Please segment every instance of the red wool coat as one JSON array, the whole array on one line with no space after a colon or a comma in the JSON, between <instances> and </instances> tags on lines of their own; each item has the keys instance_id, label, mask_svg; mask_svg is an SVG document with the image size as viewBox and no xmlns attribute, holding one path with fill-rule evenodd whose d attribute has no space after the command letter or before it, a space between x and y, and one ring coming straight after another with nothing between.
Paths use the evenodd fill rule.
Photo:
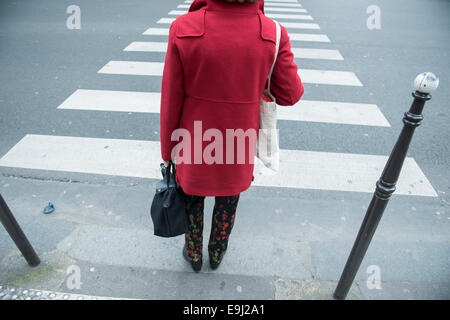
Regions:
<instances>
[{"instance_id":1,"label":"red wool coat","mask_svg":"<svg viewBox=\"0 0 450 320\"><path fill-rule=\"evenodd\" d=\"M263 1L242 4L230 3L220 0L195 0L191 5L188 13L177 18L170 27L169 37L161 88L160 133L162 160L169 161L176 153L174 147L183 143L183 148L191 147L190 154L184 149L178 154L184 158L181 164L176 156L176 179L186 194L208 196L222 196L235 195L249 188L253 179L253 163L249 159L255 149L255 140L246 138L245 163L238 163L237 158L237 142L228 154L233 163L227 162L226 129L259 130L259 101L265 86L275 53L276 30L275 23L263 14ZM297 73L297 66L294 62L286 29L282 25L279 53L272 75L271 90L279 106L289 106L298 102L305 90ZM206 147L217 140L219 136L209 137L201 136L208 128L223 134L223 149L208 150L212 156L216 156L216 162L194 159L196 153L202 155ZM180 128L189 133L190 137L184 135L176 141L172 141L172 131ZM201 121L201 130L194 133L194 121Z\"/></svg>"}]
</instances>

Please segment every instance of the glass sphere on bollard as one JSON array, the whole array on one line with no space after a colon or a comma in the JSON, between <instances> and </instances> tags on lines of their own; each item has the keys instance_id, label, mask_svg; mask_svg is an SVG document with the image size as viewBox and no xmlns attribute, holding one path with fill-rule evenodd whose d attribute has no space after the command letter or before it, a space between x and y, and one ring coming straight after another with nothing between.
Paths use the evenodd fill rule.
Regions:
<instances>
[{"instance_id":1,"label":"glass sphere on bollard","mask_svg":"<svg viewBox=\"0 0 450 320\"><path fill-rule=\"evenodd\" d=\"M416 77L414 83L414 90L424 94L428 94L436 90L439 84L439 79L434 73L430 72L423 72Z\"/></svg>"}]
</instances>

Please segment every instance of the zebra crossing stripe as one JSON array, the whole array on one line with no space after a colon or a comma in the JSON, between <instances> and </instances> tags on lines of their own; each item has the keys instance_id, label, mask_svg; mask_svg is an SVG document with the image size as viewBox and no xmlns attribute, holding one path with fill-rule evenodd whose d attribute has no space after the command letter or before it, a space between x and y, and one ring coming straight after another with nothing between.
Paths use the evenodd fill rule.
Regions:
<instances>
[{"instance_id":1,"label":"zebra crossing stripe","mask_svg":"<svg viewBox=\"0 0 450 320\"><path fill-rule=\"evenodd\" d=\"M130 51L149 52L164 52L164 54L167 50L167 42L140 42L134 41L136 42L133 42L124 49L124 51Z\"/></svg>"},{"instance_id":2,"label":"zebra crossing stripe","mask_svg":"<svg viewBox=\"0 0 450 320\"><path fill-rule=\"evenodd\" d=\"M170 15L181 15L186 14L188 13L187 9L186 11L178 10L172 10L167 14Z\"/></svg>"},{"instance_id":3,"label":"zebra crossing stripe","mask_svg":"<svg viewBox=\"0 0 450 320\"><path fill-rule=\"evenodd\" d=\"M389 127L390 125L376 104L348 103L325 101L302 100L292 107L278 107L278 120L301 121L355 125L376 126ZM160 93L152 92L117 91L103 90L94 90L78 89L61 104L57 109L85 110L96 111L123 112L154 113L160 113L160 101L161 97Z\"/></svg>"},{"instance_id":4,"label":"zebra crossing stripe","mask_svg":"<svg viewBox=\"0 0 450 320\"><path fill-rule=\"evenodd\" d=\"M125 61L110 61L98 71L98 73L105 74L132 75L158 76L162 76L164 67L164 63L160 62ZM303 83L351 86L362 86L362 84L353 72L342 71L322 70L302 69L298 71Z\"/></svg>"},{"instance_id":5,"label":"zebra crossing stripe","mask_svg":"<svg viewBox=\"0 0 450 320\"><path fill-rule=\"evenodd\" d=\"M152 28L148 28L143 34L144 35L159 35L168 36L169 34L169 28L156 28L150 27Z\"/></svg>"},{"instance_id":6,"label":"zebra crossing stripe","mask_svg":"<svg viewBox=\"0 0 450 320\"><path fill-rule=\"evenodd\" d=\"M316 42L325 42L329 43L330 39L325 35L321 34L312 34L294 33L288 33L288 35L290 39L290 41L297 41Z\"/></svg>"},{"instance_id":7,"label":"zebra crossing stripe","mask_svg":"<svg viewBox=\"0 0 450 320\"><path fill-rule=\"evenodd\" d=\"M161 94L152 92L121 91L103 90L94 90L78 89L65 100L62 104L58 106L58 109L87 110L92 111L130 112L147 113L160 113L160 106Z\"/></svg>"},{"instance_id":8,"label":"zebra crossing stripe","mask_svg":"<svg viewBox=\"0 0 450 320\"><path fill-rule=\"evenodd\" d=\"M272 7L270 6L279 7L302 7L302 5L297 3L281 3L265 2L264 5L264 7Z\"/></svg>"},{"instance_id":9,"label":"zebra crossing stripe","mask_svg":"<svg viewBox=\"0 0 450 320\"><path fill-rule=\"evenodd\" d=\"M284 22L280 24L287 28L296 29L320 29L320 25L313 23L304 23L288 22ZM176 19L174 18L162 18L156 22L159 24L170 24Z\"/></svg>"},{"instance_id":10,"label":"zebra crossing stripe","mask_svg":"<svg viewBox=\"0 0 450 320\"><path fill-rule=\"evenodd\" d=\"M162 18L156 22L159 24L170 24L176 19L174 18Z\"/></svg>"},{"instance_id":11,"label":"zebra crossing stripe","mask_svg":"<svg viewBox=\"0 0 450 320\"><path fill-rule=\"evenodd\" d=\"M337 60L343 60L342 56L338 50L325 49L303 48L296 48L294 47L290 49L293 53L295 58L312 59ZM167 48L167 42L133 42L125 48L124 51L152 52L166 52Z\"/></svg>"},{"instance_id":12,"label":"zebra crossing stripe","mask_svg":"<svg viewBox=\"0 0 450 320\"><path fill-rule=\"evenodd\" d=\"M289 14L277 13L266 13L266 16L270 18L277 19L289 19L308 20L313 20L312 16L308 15ZM188 11L178 10L172 10L167 14L170 15L174 15L178 16L183 15L188 13ZM167 20L171 22L174 20ZM164 22L160 22L158 23L162 23ZM303 9L302 9L302 10L306 11Z\"/></svg>"},{"instance_id":13,"label":"zebra crossing stripe","mask_svg":"<svg viewBox=\"0 0 450 320\"><path fill-rule=\"evenodd\" d=\"M264 8L264 11L267 12L282 12L299 13L306 13L307 11L306 9L290 8L283 8L267 7L269 8Z\"/></svg>"},{"instance_id":14,"label":"zebra crossing stripe","mask_svg":"<svg viewBox=\"0 0 450 320\"><path fill-rule=\"evenodd\" d=\"M314 34L294 33L288 32L291 41L299 41L320 42L330 42L330 40L326 35L320 34ZM169 28L149 28L142 34L147 35L159 35L168 36L169 34Z\"/></svg>"},{"instance_id":15,"label":"zebra crossing stripe","mask_svg":"<svg viewBox=\"0 0 450 320\"><path fill-rule=\"evenodd\" d=\"M97 73L108 74L135 75L158 76L162 76L164 65L164 63L153 62L131 61L110 61L103 67Z\"/></svg>"},{"instance_id":16,"label":"zebra crossing stripe","mask_svg":"<svg viewBox=\"0 0 450 320\"><path fill-rule=\"evenodd\" d=\"M273 19L288 19L307 20L313 20L312 16L308 15L289 14L273 13L267 13L266 16Z\"/></svg>"},{"instance_id":17,"label":"zebra crossing stripe","mask_svg":"<svg viewBox=\"0 0 450 320\"><path fill-rule=\"evenodd\" d=\"M318 24L312 23L305 23L287 22L281 22L280 24L286 28L297 29L312 29L316 30L320 29L320 26Z\"/></svg>"},{"instance_id":18,"label":"zebra crossing stripe","mask_svg":"<svg viewBox=\"0 0 450 320\"><path fill-rule=\"evenodd\" d=\"M131 177L160 179L160 170L158 165L161 161L160 148L159 142L153 141L131 140L39 135L27 135L5 154L0 160L0 166L41 170L59 171ZM351 154L281 149L280 154L280 171L274 176L256 176L253 185L257 186L357 192L373 192L377 181L388 158L387 156ZM407 157L397 185L397 194L437 197L435 191L413 158Z\"/></svg>"},{"instance_id":19,"label":"zebra crossing stripe","mask_svg":"<svg viewBox=\"0 0 450 320\"><path fill-rule=\"evenodd\" d=\"M294 58L313 59L336 60L344 60L344 59L338 50L324 49L302 48L290 48L294 55Z\"/></svg>"},{"instance_id":20,"label":"zebra crossing stripe","mask_svg":"<svg viewBox=\"0 0 450 320\"><path fill-rule=\"evenodd\" d=\"M354 86L363 86L357 77L353 72L344 71L324 70L300 69L298 73L303 83L322 84L331 85Z\"/></svg>"},{"instance_id":21,"label":"zebra crossing stripe","mask_svg":"<svg viewBox=\"0 0 450 320\"><path fill-rule=\"evenodd\" d=\"M282 2L289 3L296 3L299 1L295 0L270 0L269 2L280 3L278 2L284 3Z\"/></svg>"}]
</instances>

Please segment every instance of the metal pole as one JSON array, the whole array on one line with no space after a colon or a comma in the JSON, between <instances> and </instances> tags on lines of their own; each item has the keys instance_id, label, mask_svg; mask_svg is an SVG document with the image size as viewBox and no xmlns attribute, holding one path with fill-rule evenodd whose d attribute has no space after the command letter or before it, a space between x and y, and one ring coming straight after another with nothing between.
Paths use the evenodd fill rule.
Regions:
<instances>
[{"instance_id":1,"label":"metal pole","mask_svg":"<svg viewBox=\"0 0 450 320\"><path fill-rule=\"evenodd\" d=\"M416 77L414 84L415 90L412 94L414 99L409 111L404 114L403 122L404 126L399 137L387 162L380 178L376 184L376 189L361 226L354 244L343 271L336 289L333 295L335 299L345 299L348 293L356 275L380 220L391 196L395 191L397 182L415 129L420 125L423 119L422 112L425 102L431 99L430 93L436 89L439 83L438 78L432 73L422 73Z\"/></svg>"},{"instance_id":2,"label":"metal pole","mask_svg":"<svg viewBox=\"0 0 450 320\"><path fill-rule=\"evenodd\" d=\"M23 232L17 222L0 193L0 220L3 225L16 245L19 249L29 265L34 267L40 264L40 260L38 256L34 250Z\"/></svg>"}]
</instances>

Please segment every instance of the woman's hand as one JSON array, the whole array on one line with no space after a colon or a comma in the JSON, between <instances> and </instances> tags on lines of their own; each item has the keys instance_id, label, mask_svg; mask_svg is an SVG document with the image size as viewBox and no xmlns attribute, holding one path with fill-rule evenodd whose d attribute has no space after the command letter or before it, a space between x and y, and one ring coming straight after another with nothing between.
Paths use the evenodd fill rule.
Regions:
<instances>
[{"instance_id":1,"label":"woman's hand","mask_svg":"<svg viewBox=\"0 0 450 320\"><path fill-rule=\"evenodd\" d=\"M169 163L170 162L166 161L163 160L164 165L167 167Z\"/></svg>"}]
</instances>

